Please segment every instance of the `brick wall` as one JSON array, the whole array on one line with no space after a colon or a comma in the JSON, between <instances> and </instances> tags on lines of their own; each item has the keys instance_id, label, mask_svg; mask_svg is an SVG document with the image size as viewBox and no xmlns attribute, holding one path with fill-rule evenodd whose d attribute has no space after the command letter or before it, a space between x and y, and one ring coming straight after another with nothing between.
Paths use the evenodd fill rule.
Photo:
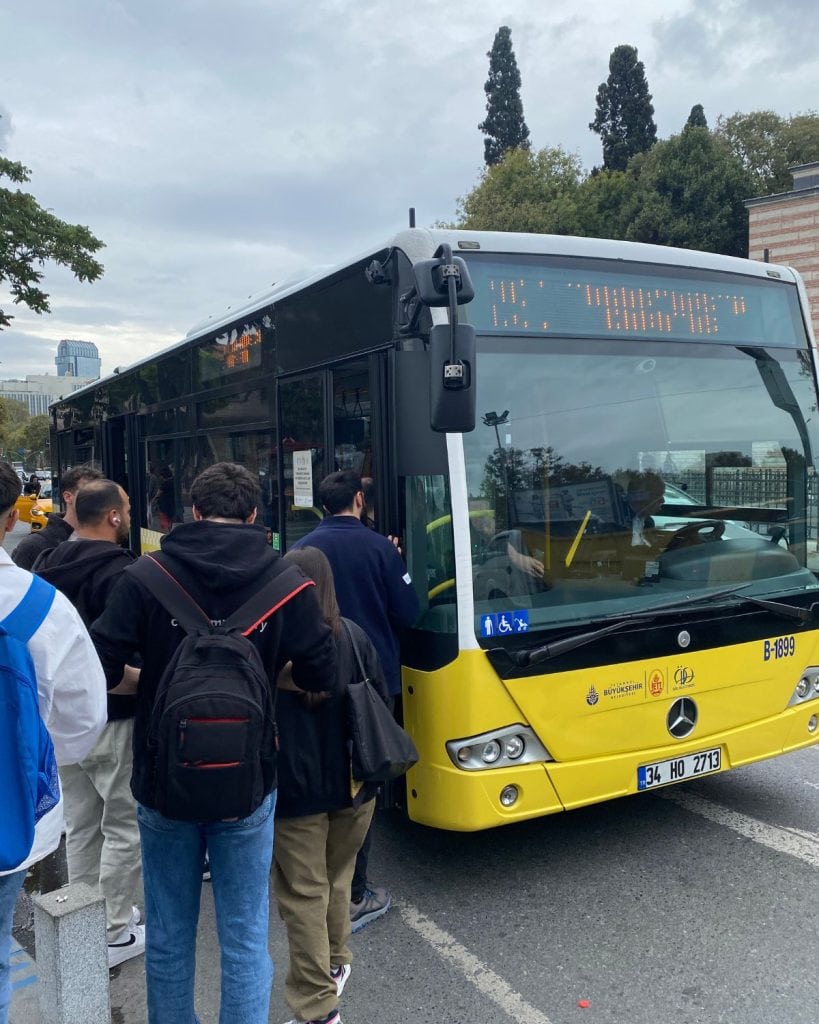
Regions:
<instances>
[{"instance_id":1,"label":"brick wall","mask_svg":"<svg viewBox=\"0 0 819 1024\"><path fill-rule=\"evenodd\" d=\"M798 193L789 193L770 201L749 206L749 258L759 260L764 259L764 250L768 248L770 262L791 266L799 272L804 279L810 302L814 332L819 340L819 195L815 189L809 189L801 197Z\"/></svg>"}]
</instances>

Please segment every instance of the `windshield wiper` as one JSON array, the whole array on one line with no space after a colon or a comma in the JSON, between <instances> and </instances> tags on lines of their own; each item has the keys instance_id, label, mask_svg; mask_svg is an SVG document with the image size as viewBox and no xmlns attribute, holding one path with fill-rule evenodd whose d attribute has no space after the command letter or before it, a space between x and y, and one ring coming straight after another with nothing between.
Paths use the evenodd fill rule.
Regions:
<instances>
[{"instance_id":1,"label":"windshield wiper","mask_svg":"<svg viewBox=\"0 0 819 1024\"><path fill-rule=\"evenodd\" d=\"M563 639L528 650L503 651L517 666L524 667L541 662L566 653L586 644L613 633L636 621L650 621L653 616L644 616L638 613L634 613L626 616L613 623L595 630L585 633L572 635Z\"/></svg>"},{"instance_id":2,"label":"windshield wiper","mask_svg":"<svg viewBox=\"0 0 819 1024\"><path fill-rule=\"evenodd\" d=\"M617 617L617 621L588 632L574 635L534 648L510 651L502 648L492 650L502 651L516 666L523 667L542 662L571 651L579 647L616 632L636 622L648 623L656 618L658 613L680 611L697 604L706 602L733 595L751 584L746 583L736 586L693 596L686 599L661 604ZM784 606L791 610L791 606Z\"/></svg>"},{"instance_id":3,"label":"windshield wiper","mask_svg":"<svg viewBox=\"0 0 819 1024\"><path fill-rule=\"evenodd\" d=\"M789 605L782 602L769 600L746 595L742 595L738 600L750 603L786 618L806 622L814 621L819 604L815 601L807 608Z\"/></svg>"}]
</instances>

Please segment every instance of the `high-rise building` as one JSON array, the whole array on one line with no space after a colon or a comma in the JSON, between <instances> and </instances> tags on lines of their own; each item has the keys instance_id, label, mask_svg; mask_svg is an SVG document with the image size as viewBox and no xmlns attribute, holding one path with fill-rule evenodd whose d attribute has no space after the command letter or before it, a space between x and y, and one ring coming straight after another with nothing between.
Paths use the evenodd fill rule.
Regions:
<instances>
[{"instance_id":1,"label":"high-rise building","mask_svg":"<svg viewBox=\"0 0 819 1024\"><path fill-rule=\"evenodd\" d=\"M47 414L49 406L63 397L91 382L97 378L79 377L68 375L68 379L48 374L44 375L29 375L24 379L0 380L0 397L19 401L25 404L30 415Z\"/></svg>"},{"instance_id":2,"label":"high-rise building","mask_svg":"<svg viewBox=\"0 0 819 1024\"><path fill-rule=\"evenodd\" d=\"M84 377L94 379L100 376L101 362L96 344L92 342L64 339L59 342L55 360L58 376Z\"/></svg>"}]
</instances>

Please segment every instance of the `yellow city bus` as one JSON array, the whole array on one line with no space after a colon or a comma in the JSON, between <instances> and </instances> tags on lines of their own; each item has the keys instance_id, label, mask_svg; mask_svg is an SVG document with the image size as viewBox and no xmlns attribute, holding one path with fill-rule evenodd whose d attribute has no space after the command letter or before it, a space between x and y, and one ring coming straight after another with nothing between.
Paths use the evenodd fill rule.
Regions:
<instances>
[{"instance_id":1,"label":"yellow city bus","mask_svg":"<svg viewBox=\"0 0 819 1024\"><path fill-rule=\"evenodd\" d=\"M59 469L94 460L131 492L134 549L155 548L163 533L191 517L190 484L198 472L219 459L241 462L258 476L271 543L282 552L318 522L317 485L326 473L349 466L373 481L367 497L375 529L399 535L423 612L402 638L403 720L422 756L406 779L406 809L413 820L445 829L478 830L670 785L805 747L819 741L819 593L817 541L817 384L807 300L799 275L785 267L695 252L616 241L532 235L410 229L350 262L274 286L238 310L203 322L176 346L71 395L51 409Z\"/></svg>"}]
</instances>

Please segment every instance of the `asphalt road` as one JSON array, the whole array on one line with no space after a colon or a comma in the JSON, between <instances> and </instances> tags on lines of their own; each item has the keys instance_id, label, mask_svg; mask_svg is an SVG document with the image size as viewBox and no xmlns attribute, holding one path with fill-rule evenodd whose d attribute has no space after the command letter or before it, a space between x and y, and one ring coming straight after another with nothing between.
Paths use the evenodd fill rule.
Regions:
<instances>
[{"instance_id":1,"label":"asphalt road","mask_svg":"<svg viewBox=\"0 0 819 1024\"><path fill-rule=\"evenodd\" d=\"M345 1024L796 1024L814 1024L819 1018L819 914L816 896L819 877L819 747L715 777L483 834L442 833L411 824L395 812L380 817L371 862L373 881L390 886L396 902L389 914L352 938L355 964L341 1006ZM201 1024L215 1024L218 1019L218 952L210 891L205 884L200 925L197 995ZM112 1020L117 1024L146 1021L142 960L134 960L111 972ZM287 943L274 909L271 915L270 944L276 967L270 1022L277 1024L291 1018L282 996ZM39 1024L35 982L15 993L11 1024Z\"/></svg>"},{"instance_id":2,"label":"asphalt road","mask_svg":"<svg viewBox=\"0 0 819 1024\"><path fill-rule=\"evenodd\" d=\"M819 1001L817 882L819 875L819 748L693 783L479 835L444 833L413 825L394 812L380 818L371 864L374 880L389 885L396 897L393 910L351 939L356 961L342 1004L344 1024L509 1024L816 1024ZM202 1024L215 1024L218 1018L218 957L210 892L206 884L200 921L198 1003ZM137 959L112 972L113 1022L145 1022L143 964ZM277 967L270 1018L273 1024L290 1019L282 996L287 943L275 912L271 915L270 944ZM12 1024L38 1024L34 985L17 996Z\"/></svg>"},{"instance_id":3,"label":"asphalt road","mask_svg":"<svg viewBox=\"0 0 819 1024\"><path fill-rule=\"evenodd\" d=\"M3 543L3 548L10 554L19 541L30 533L30 525L26 523L22 523L18 522L13 531L6 533Z\"/></svg>"}]
</instances>

